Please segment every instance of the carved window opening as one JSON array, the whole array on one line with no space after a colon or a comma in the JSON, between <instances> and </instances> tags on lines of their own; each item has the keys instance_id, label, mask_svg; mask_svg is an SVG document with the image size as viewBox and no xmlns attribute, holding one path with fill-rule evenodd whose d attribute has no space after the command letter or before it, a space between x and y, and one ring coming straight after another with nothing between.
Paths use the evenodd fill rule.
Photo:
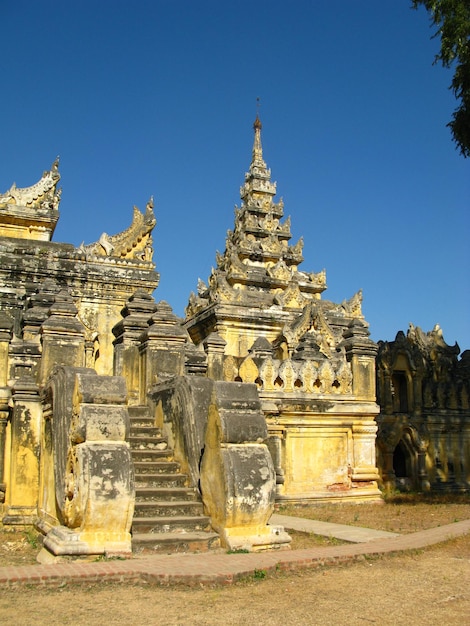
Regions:
<instances>
[{"instance_id":1,"label":"carved window opening","mask_svg":"<svg viewBox=\"0 0 470 626\"><path fill-rule=\"evenodd\" d=\"M405 371L394 371L392 379L392 388L394 412L402 413L406 413L409 411L408 390L408 383L407 376Z\"/></svg>"},{"instance_id":2,"label":"carved window opening","mask_svg":"<svg viewBox=\"0 0 470 626\"><path fill-rule=\"evenodd\" d=\"M339 389L340 385L340 382L338 380L334 380L332 384L332 388L333 386L336 390Z\"/></svg>"},{"instance_id":3,"label":"carved window opening","mask_svg":"<svg viewBox=\"0 0 470 626\"><path fill-rule=\"evenodd\" d=\"M317 378L314 383L314 387L318 389L317 390L321 388L321 382L319 378Z\"/></svg>"},{"instance_id":4,"label":"carved window opening","mask_svg":"<svg viewBox=\"0 0 470 626\"><path fill-rule=\"evenodd\" d=\"M447 474L448 474L447 478L453 478L455 474L454 464L452 460L448 460L447 465Z\"/></svg>"},{"instance_id":5,"label":"carved window opening","mask_svg":"<svg viewBox=\"0 0 470 626\"><path fill-rule=\"evenodd\" d=\"M393 467L396 478L410 478L410 459L409 454L404 443L401 440L396 447L393 454Z\"/></svg>"},{"instance_id":6,"label":"carved window opening","mask_svg":"<svg viewBox=\"0 0 470 626\"><path fill-rule=\"evenodd\" d=\"M279 376L275 379L274 384L277 387L282 387L283 385L283 381Z\"/></svg>"},{"instance_id":7,"label":"carved window opening","mask_svg":"<svg viewBox=\"0 0 470 626\"><path fill-rule=\"evenodd\" d=\"M303 386L303 384L301 380L297 378L294 383L294 387L297 388L302 388Z\"/></svg>"}]
</instances>

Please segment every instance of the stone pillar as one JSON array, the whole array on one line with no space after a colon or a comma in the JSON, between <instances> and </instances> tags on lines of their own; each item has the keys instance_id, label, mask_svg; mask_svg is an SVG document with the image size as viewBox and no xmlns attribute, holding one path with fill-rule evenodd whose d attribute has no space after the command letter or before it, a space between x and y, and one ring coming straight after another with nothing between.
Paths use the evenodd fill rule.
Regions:
<instances>
[{"instance_id":1,"label":"stone pillar","mask_svg":"<svg viewBox=\"0 0 470 626\"><path fill-rule=\"evenodd\" d=\"M40 343L40 333L42 324L46 321L50 314L50 309L54 304L56 295L59 289L56 283L50 279L46 279L42 284L38 292L32 295L29 300L29 305L24 314L22 323L23 329L23 341L30 342Z\"/></svg>"},{"instance_id":2,"label":"stone pillar","mask_svg":"<svg viewBox=\"0 0 470 626\"><path fill-rule=\"evenodd\" d=\"M396 477L394 469L393 464L394 447L387 446L382 448L382 461L383 463L381 475L383 484L385 491L389 493L394 491L396 487Z\"/></svg>"},{"instance_id":3,"label":"stone pillar","mask_svg":"<svg viewBox=\"0 0 470 626\"><path fill-rule=\"evenodd\" d=\"M224 371L223 367L225 346L226 346L226 341L217 333L213 332L204 340L203 345L208 358L207 371L207 376L213 380L224 380Z\"/></svg>"},{"instance_id":4,"label":"stone pillar","mask_svg":"<svg viewBox=\"0 0 470 626\"><path fill-rule=\"evenodd\" d=\"M468 490L470 487L470 481L468 477L470 476L470 421L468 418L464 418L464 422L462 426L462 433L460 441L461 448L460 449L460 456L462 467L462 473L465 478L465 485Z\"/></svg>"},{"instance_id":5,"label":"stone pillar","mask_svg":"<svg viewBox=\"0 0 470 626\"><path fill-rule=\"evenodd\" d=\"M420 439L417 458L417 472L418 486L421 491L425 492L429 492L431 487L428 474L426 465L427 449L427 442Z\"/></svg>"},{"instance_id":6,"label":"stone pillar","mask_svg":"<svg viewBox=\"0 0 470 626\"><path fill-rule=\"evenodd\" d=\"M413 416L419 419L422 414L423 397L422 380L422 374L415 370L413 373L412 383L413 387Z\"/></svg>"},{"instance_id":7,"label":"stone pillar","mask_svg":"<svg viewBox=\"0 0 470 626\"><path fill-rule=\"evenodd\" d=\"M361 487L360 483L371 482L377 482L380 478L376 464L375 443L376 439L377 427L376 422L371 420L367 421L364 420L358 423L353 423L352 427L353 449L353 455L354 463L351 478L356 487Z\"/></svg>"},{"instance_id":8,"label":"stone pillar","mask_svg":"<svg viewBox=\"0 0 470 626\"><path fill-rule=\"evenodd\" d=\"M383 395L383 410L384 414L388 415L393 413L393 407L392 384L391 382L392 378L390 372L383 370L383 387L382 391Z\"/></svg>"},{"instance_id":9,"label":"stone pillar","mask_svg":"<svg viewBox=\"0 0 470 626\"><path fill-rule=\"evenodd\" d=\"M369 337L369 331L367 325L359 319L354 319L349 325L345 335L344 344L347 360L351 363L352 377L352 391L357 400L362 402L363 406L352 425L353 453L353 466L351 470L351 479L355 487L367 486L368 482L376 485L380 478L376 464L375 448L377 427L374 417L379 413L379 408L376 403L376 386L375 363L377 352L377 345Z\"/></svg>"},{"instance_id":10,"label":"stone pillar","mask_svg":"<svg viewBox=\"0 0 470 626\"><path fill-rule=\"evenodd\" d=\"M284 463L283 460L283 444L285 436L285 428L274 423L270 423L268 419L268 433L267 446L270 452L276 475L276 496L282 495L282 488L285 482L285 472L283 468Z\"/></svg>"},{"instance_id":11,"label":"stone pillar","mask_svg":"<svg viewBox=\"0 0 470 626\"><path fill-rule=\"evenodd\" d=\"M375 361L377 353L377 346L373 341L369 339L369 331L366 324L359 319L354 319L349 325L345 335L344 343L347 359L351 364L353 379L352 389L354 394L358 400L370 401L375 403L376 399Z\"/></svg>"},{"instance_id":12,"label":"stone pillar","mask_svg":"<svg viewBox=\"0 0 470 626\"><path fill-rule=\"evenodd\" d=\"M148 393L154 384L175 376L180 376L184 375L185 353L184 349L188 338L188 334L181 325L181 320L173 312L170 305L163 300L157 304L156 310L151 319L151 323L146 331L142 334L140 347L141 377L140 387L141 393L140 402L145 405Z\"/></svg>"},{"instance_id":13,"label":"stone pillar","mask_svg":"<svg viewBox=\"0 0 470 626\"><path fill-rule=\"evenodd\" d=\"M76 316L78 312L72 297L64 290L56 295L54 303L50 309L50 317L41 325L42 345L42 356L39 373L39 383L40 387L44 386L53 368L59 365L82 367L85 359L84 344L85 329Z\"/></svg>"},{"instance_id":14,"label":"stone pillar","mask_svg":"<svg viewBox=\"0 0 470 626\"><path fill-rule=\"evenodd\" d=\"M31 524L36 520L39 494L39 480L41 409L38 387L32 377L25 377L16 382L13 389L13 410L11 422L11 453L8 491L6 499L7 504L3 520L3 524Z\"/></svg>"},{"instance_id":15,"label":"stone pillar","mask_svg":"<svg viewBox=\"0 0 470 626\"><path fill-rule=\"evenodd\" d=\"M13 319L8 315L0 310L0 504L4 501L5 497L6 485L4 480L5 474L5 458L6 428L9 416L9 403L11 396L11 391L8 385L9 359L9 344L12 337L13 325Z\"/></svg>"},{"instance_id":16,"label":"stone pillar","mask_svg":"<svg viewBox=\"0 0 470 626\"><path fill-rule=\"evenodd\" d=\"M57 470L58 462L57 456L54 453L54 443L56 443L53 433L53 414L52 399L46 388L46 392L42 396L42 414L41 437L40 468L40 479L38 505L38 520L35 525L45 534L54 526L58 524L55 482L55 474ZM63 439L60 443L64 444Z\"/></svg>"},{"instance_id":17,"label":"stone pillar","mask_svg":"<svg viewBox=\"0 0 470 626\"><path fill-rule=\"evenodd\" d=\"M140 404L140 361L139 348L142 333L148 328L152 315L156 310L157 306L152 296L143 290L139 289L130 297L122 311L123 318L113 327L113 333L116 338L113 343L114 347L114 375L120 375L125 378L128 392L128 404L133 405Z\"/></svg>"}]
</instances>

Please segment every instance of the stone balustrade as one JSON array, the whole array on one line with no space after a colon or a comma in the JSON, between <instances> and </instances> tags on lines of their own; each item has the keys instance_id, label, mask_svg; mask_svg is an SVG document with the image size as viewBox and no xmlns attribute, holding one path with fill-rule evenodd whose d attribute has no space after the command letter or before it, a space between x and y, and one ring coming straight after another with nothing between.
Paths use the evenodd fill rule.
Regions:
<instances>
[{"instance_id":1,"label":"stone balustrade","mask_svg":"<svg viewBox=\"0 0 470 626\"><path fill-rule=\"evenodd\" d=\"M325 360L321 362L310 360L300 360L290 359L280 360L269 357L262 360L249 356L241 361L229 356L225 358L223 367L224 379L230 381L256 383L261 391L279 391L290 394L302 393L321 395L343 395L352 393L352 373L350 365L344 358L337 361Z\"/></svg>"}]
</instances>

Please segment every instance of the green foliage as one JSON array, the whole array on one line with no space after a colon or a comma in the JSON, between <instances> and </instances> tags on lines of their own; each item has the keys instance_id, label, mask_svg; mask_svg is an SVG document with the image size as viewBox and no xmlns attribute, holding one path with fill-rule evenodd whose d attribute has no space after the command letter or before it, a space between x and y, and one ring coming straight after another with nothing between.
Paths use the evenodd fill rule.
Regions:
<instances>
[{"instance_id":1,"label":"green foliage","mask_svg":"<svg viewBox=\"0 0 470 626\"><path fill-rule=\"evenodd\" d=\"M267 574L266 570L262 569L255 569L253 575L254 579L260 580L266 578Z\"/></svg>"},{"instance_id":2,"label":"green foliage","mask_svg":"<svg viewBox=\"0 0 470 626\"><path fill-rule=\"evenodd\" d=\"M25 534L26 540L30 546L34 549L38 549L38 535L35 531L34 529L27 529L26 531L25 529Z\"/></svg>"},{"instance_id":3,"label":"green foliage","mask_svg":"<svg viewBox=\"0 0 470 626\"><path fill-rule=\"evenodd\" d=\"M112 556L108 556L104 554L100 554L94 558L94 562L103 562L119 560L126 560L125 557L117 555Z\"/></svg>"},{"instance_id":4,"label":"green foliage","mask_svg":"<svg viewBox=\"0 0 470 626\"><path fill-rule=\"evenodd\" d=\"M453 118L449 125L453 138L463 157L470 157L470 0L412 0L412 6L416 9L422 4L429 12L432 25L437 28L434 37L440 37L441 43L440 53L436 55L435 62L441 62L443 66L449 68L455 63L455 71L450 87L460 104L453 114Z\"/></svg>"},{"instance_id":5,"label":"green foliage","mask_svg":"<svg viewBox=\"0 0 470 626\"><path fill-rule=\"evenodd\" d=\"M234 554L249 553L249 550L247 549L240 548L238 549L229 549L227 552L227 554Z\"/></svg>"}]
</instances>

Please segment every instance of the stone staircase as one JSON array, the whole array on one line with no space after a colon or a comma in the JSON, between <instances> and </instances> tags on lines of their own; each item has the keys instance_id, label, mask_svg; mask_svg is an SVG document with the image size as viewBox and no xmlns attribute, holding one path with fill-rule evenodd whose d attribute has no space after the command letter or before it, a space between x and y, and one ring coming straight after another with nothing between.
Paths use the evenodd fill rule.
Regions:
<instances>
[{"instance_id":1,"label":"stone staircase","mask_svg":"<svg viewBox=\"0 0 470 626\"><path fill-rule=\"evenodd\" d=\"M198 490L189 485L189 477L181 472L179 463L174 460L172 451L156 426L147 406L129 406L130 422L130 442L135 474L136 501L132 529L132 548L135 553L150 553L199 552L220 548L219 536L211 530L209 518L203 514L203 507Z\"/></svg>"}]
</instances>

